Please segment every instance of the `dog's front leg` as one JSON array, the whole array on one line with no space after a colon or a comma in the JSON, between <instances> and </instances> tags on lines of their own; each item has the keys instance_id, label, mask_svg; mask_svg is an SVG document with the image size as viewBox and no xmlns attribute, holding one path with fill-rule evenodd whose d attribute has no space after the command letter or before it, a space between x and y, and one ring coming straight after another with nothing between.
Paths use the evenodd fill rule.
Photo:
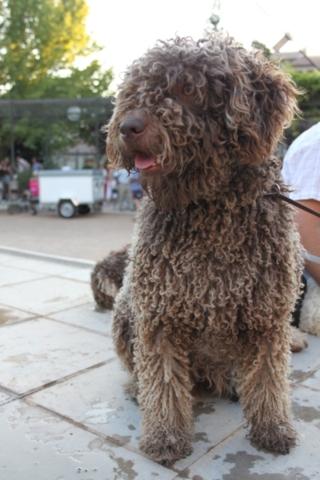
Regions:
<instances>
[{"instance_id":1,"label":"dog's front leg","mask_svg":"<svg viewBox=\"0 0 320 480\"><path fill-rule=\"evenodd\" d=\"M134 337L134 316L133 312L131 288L132 264L128 264L126 273L123 284L116 298L114 307L112 331L114 345L117 353L124 366L132 373L134 369L133 349Z\"/></svg>"},{"instance_id":2,"label":"dog's front leg","mask_svg":"<svg viewBox=\"0 0 320 480\"><path fill-rule=\"evenodd\" d=\"M139 387L139 403L143 412L142 437L140 444L141 449L154 460L167 465L190 454L192 450L191 446L192 426L192 403L190 373L188 357L186 351L175 339L171 341L162 334L158 334L153 340L139 338L136 347L135 356Z\"/></svg>"},{"instance_id":3,"label":"dog's front leg","mask_svg":"<svg viewBox=\"0 0 320 480\"><path fill-rule=\"evenodd\" d=\"M237 372L238 392L242 406L250 427L249 438L256 447L282 454L289 453L290 448L296 444L296 434L290 422L289 383L288 379L289 339L289 333L276 331L257 339L256 344L247 344L244 348L238 362Z\"/></svg>"}]
</instances>

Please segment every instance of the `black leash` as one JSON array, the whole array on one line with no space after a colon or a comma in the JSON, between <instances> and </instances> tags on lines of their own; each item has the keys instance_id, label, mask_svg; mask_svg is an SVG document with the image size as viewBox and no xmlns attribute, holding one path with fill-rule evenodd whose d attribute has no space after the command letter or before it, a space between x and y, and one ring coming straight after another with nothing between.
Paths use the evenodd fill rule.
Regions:
<instances>
[{"instance_id":1,"label":"black leash","mask_svg":"<svg viewBox=\"0 0 320 480\"><path fill-rule=\"evenodd\" d=\"M305 211L310 214L320 218L320 213L304 205L289 198L285 195L280 193L280 188L277 184L276 186L278 190L279 191L265 194L265 196L274 197L284 201L296 207ZM310 253L306 250L305 250L303 255L305 260L307 260L314 263L320 264L320 256L317 256Z\"/></svg>"},{"instance_id":2,"label":"black leash","mask_svg":"<svg viewBox=\"0 0 320 480\"><path fill-rule=\"evenodd\" d=\"M311 214L320 218L320 213L304 205L291 199L285 195L282 194L278 192L274 192L272 193L268 193L264 195L278 198L294 206Z\"/></svg>"}]
</instances>

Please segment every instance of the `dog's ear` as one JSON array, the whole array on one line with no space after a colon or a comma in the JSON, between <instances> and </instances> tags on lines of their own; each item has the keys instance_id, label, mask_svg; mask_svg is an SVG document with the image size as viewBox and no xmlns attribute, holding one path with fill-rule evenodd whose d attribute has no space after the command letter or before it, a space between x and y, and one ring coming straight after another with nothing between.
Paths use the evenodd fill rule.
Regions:
<instances>
[{"instance_id":1,"label":"dog's ear","mask_svg":"<svg viewBox=\"0 0 320 480\"><path fill-rule=\"evenodd\" d=\"M259 52L255 52L242 59L245 69L240 72L234 72L235 87L229 98L229 115L237 109L238 126L236 135L238 148L235 141L233 150L237 150L237 156L242 163L251 164L258 164L267 159L274 151L283 134L283 130L289 125L298 109L296 99L299 92L290 77L272 62L265 58Z\"/></svg>"},{"instance_id":2,"label":"dog's ear","mask_svg":"<svg viewBox=\"0 0 320 480\"><path fill-rule=\"evenodd\" d=\"M117 107L114 107L114 111L112 116L108 124L105 128L106 135L106 154L109 164L112 169L126 168L126 166L122 160L120 153L119 146L119 129L117 115Z\"/></svg>"}]
</instances>

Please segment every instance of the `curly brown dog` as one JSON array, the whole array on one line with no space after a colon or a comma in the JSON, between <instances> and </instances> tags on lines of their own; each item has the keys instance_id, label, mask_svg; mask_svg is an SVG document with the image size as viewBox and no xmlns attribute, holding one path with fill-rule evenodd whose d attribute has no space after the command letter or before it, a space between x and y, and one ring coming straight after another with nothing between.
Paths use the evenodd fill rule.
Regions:
<instances>
[{"instance_id":1,"label":"curly brown dog","mask_svg":"<svg viewBox=\"0 0 320 480\"><path fill-rule=\"evenodd\" d=\"M291 121L296 109L296 89L287 76L271 62L254 52L249 52L229 38L218 35L198 42L188 38L162 42L133 64L126 74L117 98L114 113L108 128L107 153L114 166L140 170L147 195L140 211L123 284L115 301L113 331L117 352L137 383L139 403L143 413L143 430L140 445L144 452L161 463L169 463L190 454L193 427L191 390L196 383L204 383L222 395L231 393L231 383L235 383L242 407L250 428L250 439L257 447L284 454L295 444L296 434L291 425L288 377L290 331L289 318L300 288L301 261L299 240L295 231L291 207L267 195L277 187L284 188L280 178L280 163L273 153L285 126Z\"/></svg>"},{"instance_id":2,"label":"curly brown dog","mask_svg":"<svg viewBox=\"0 0 320 480\"><path fill-rule=\"evenodd\" d=\"M97 308L102 311L107 310L112 310L116 296L123 283L125 272L129 259L129 245L120 250L111 252L103 259L96 264L91 274L91 288ZM314 284L308 287L307 294L300 296L296 303L291 322L291 339L290 343L291 351L295 353L299 352L309 346L304 332L314 335L320 336L320 328L319 313L320 309L319 294L319 288Z\"/></svg>"}]
</instances>

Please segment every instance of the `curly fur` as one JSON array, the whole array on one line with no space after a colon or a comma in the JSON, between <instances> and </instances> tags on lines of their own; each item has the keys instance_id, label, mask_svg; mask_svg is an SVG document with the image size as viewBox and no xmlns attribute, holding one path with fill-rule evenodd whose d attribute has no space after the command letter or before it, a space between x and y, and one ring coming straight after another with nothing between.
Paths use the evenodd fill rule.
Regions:
<instances>
[{"instance_id":1,"label":"curly fur","mask_svg":"<svg viewBox=\"0 0 320 480\"><path fill-rule=\"evenodd\" d=\"M300 288L301 262L299 241L294 225L292 207L264 195L278 185L284 188L280 179L280 164L273 152L285 126L289 123L296 109L296 89L285 74L256 52L248 52L228 37L217 36L197 42L188 38L159 43L129 69L121 86L108 131L107 154L115 167L134 168L136 154L155 157L158 170L152 174L142 170L142 178L147 194L138 218L123 285L116 299L114 310L113 335L118 354L137 381L139 403L143 413L142 450L159 462L170 463L190 453L192 434L192 409L191 390L196 383L206 383L220 394L230 393L230 381L235 382L242 406L250 428L250 439L258 447L285 454L295 442L295 434L290 424L288 373L290 334L289 318ZM138 118L144 127L127 139L121 132L121 126L129 117Z\"/></svg>"},{"instance_id":2,"label":"curly fur","mask_svg":"<svg viewBox=\"0 0 320 480\"><path fill-rule=\"evenodd\" d=\"M299 352L308 347L308 342L305 333L304 333L296 327L292 325L291 328L291 341L290 343L291 351L295 353Z\"/></svg>"},{"instance_id":3,"label":"curly fur","mask_svg":"<svg viewBox=\"0 0 320 480\"><path fill-rule=\"evenodd\" d=\"M115 252L111 252L106 258L96 264L91 274L91 288L96 304L103 309L112 309L113 307L114 299L123 282L123 275L128 259L127 247L122 248L124 249Z\"/></svg>"},{"instance_id":4,"label":"curly fur","mask_svg":"<svg viewBox=\"0 0 320 480\"><path fill-rule=\"evenodd\" d=\"M93 295L97 305L101 308L111 310L113 307L115 297L122 285L125 270L129 260L128 245L119 251L112 252L102 261L97 263L91 275L91 284ZM295 325L295 322L291 321L291 341L290 343L291 351L295 353L299 352L308 347L308 342L304 332L320 336L320 293L311 282L311 290L308 296L303 296L303 301L299 297L299 302L303 302L300 307L302 322L301 332ZM204 358L203 370L208 371L212 366L207 362L207 357ZM231 396L234 395L234 391L231 387ZM208 378L208 375L201 376ZM199 378L197 383L202 381ZM296 314L296 305L294 312ZM202 354L199 351L197 355Z\"/></svg>"}]
</instances>

